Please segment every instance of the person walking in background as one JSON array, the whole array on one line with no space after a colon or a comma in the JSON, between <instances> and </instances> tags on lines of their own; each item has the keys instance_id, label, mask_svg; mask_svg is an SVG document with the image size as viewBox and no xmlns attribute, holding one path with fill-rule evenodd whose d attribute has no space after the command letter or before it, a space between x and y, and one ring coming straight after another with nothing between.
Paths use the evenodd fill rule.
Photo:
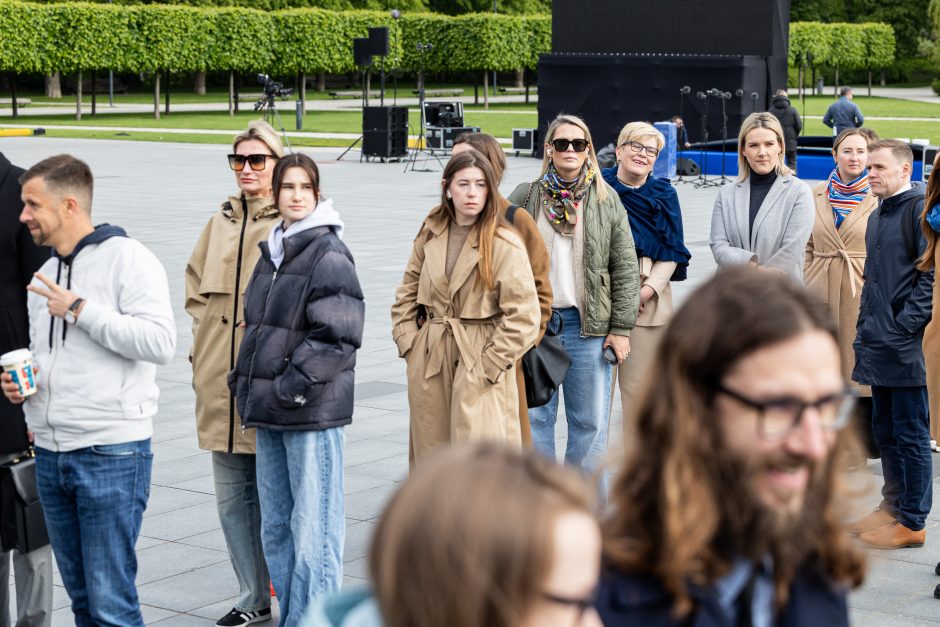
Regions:
<instances>
[{"instance_id":1,"label":"person walking in background","mask_svg":"<svg viewBox=\"0 0 940 627\"><path fill-rule=\"evenodd\" d=\"M803 127L801 118L796 108L792 106L785 89L778 89L775 93L769 112L773 114L779 121L784 133L784 143L786 159L786 164L795 174L797 170L797 147L798 139Z\"/></svg>"},{"instance_id":2,"label":"person walking in background","mask_svg":"<svg viewBox=\"0 0 940 627\"><path fill-rule=\"evenodd\" d=\"M135 582L137 567L135 548L148 499L153 456L150 445L159 392L155 379L157 364L169 364L175 352L177 336L165 270L156 256L117 226L91 224L93 175L85 163L69 155L58 155L39 162L20 177L24 207L20 216L37 245L52 247L54 254L35 275L29 287L28 304L32 357L39 374L37 389L24 406L27 425L35 434L37 487L59 573L71 600L75 623L80 627L135 627L143 625ZM2 374L2 390L9 401L18 404L25 401L8 373Z\"/></svg>"},{"instance_id":3,"label":"person walking in background","mask_svg":"<svg viewBox=\"0 0 940 627\"><path fill-rule=\"evenodd\" d=\"M814 189L815 211L813 230L806 247L804 263L804 278L807 289L825 303L837 324L843 372L850 377L855 365L854 343L862 290L866 253L865 238L869 217L877 206L877 197L871 192L867 169L868 143L878 139L877 135L868 129L850 129L843 132L836 138L832 153L836 165L827 180L822 182ZM859 427L862 440L867 443L870 455L874 455L871 431L871 391L869 387L853 384L859 396Z\"/></svg>"},{"instance_id":4,"label":"person walking in background","mask_svg":"<svg viewBox=\"0 0 940 627\"><path fill-rule=\"evenodd\" d=\"M439 211L432 210L421 226L391 310L392 332L400 356L406 359L410 421L409 452L413 464L435 449L458 441L494 440L521 447L515 364L537 339L540 318L539 301L528 256L523 243L504 218L505 201L501 198L490 161L474 149L452 157L444 170Z\"/></svg>"},{"instance_id":5,"label":"person walking in background","mask_svg":"<svg viewBox=\"0 0 940 627\"><path fill-rule=\"evenodd\" d=\"M276 162L283 154L283 146L275 130L264 120L256 120L236 136L228 160L240 192L228 198L205 226L189 260L185 275L186 296L185 309L192 319L193 343L190 358L193 368L193 387L196 394L196 422L200 448L212 451L212 468L218 514L232 566L239 584L239 596L230 612L216 622L221 627L233 627L268 620L270 616L270 582L261 543L261 517L256 477L255 430L241 428L234 397L229 393L226 378L236 362L244 331L244 294L253 270L260 256L259 243L267 238L278 217L271 190L271 179Z\"/></svg>"},{"instance_id":6,"label":"person walking in background","mask_svg":"<svg viewBox=\"0 0 940 627\"><path fill-rule=\"evenodd\" d=\"M822 120L824 125L833 129L833 135L837 136L844 130L861 127L864 123L864 117L858 106L853 101L853 92L851 88L846 86L840 89L840 98L829 106Z\"/></svg>"},{"instance_id":7,"label":"person walking in background","mask_svg":"<svg viewBox=\"0 0 940 627\"><path fill-rule=\"evenodd\" d=\"M633 403L637 399L663 329L673 313L671 281L685 281L691 255L684 243L682 216L677 193L669 180L656 178L651 174L659 153L664 148L665 138L656 128L646 122L633 122L624 126L619 135L617 153L619 165L603 170L603 178L618 195L627 213L638 259L641 286L639 313L631 337L631 356L619 365L619 382L623 407L625 443L631 442L628 417Z\"/></svg>"},{"instance_id":8,"label":"person walking in background","mask_svg":"<svg viewBox=\"0 0 940 627\"><path fill-rule=\"evenodd\" d=\"M375 592L356 588L319 602L311 611L305 624L311 627L596 627L602 626L592 605L600 567L600 532L594 516L593 492L580 475L560 467L536 452L521 452L492 442L460 445L434 454L419 466L389 502L377 526L369 553L369 569Z\"/></svg>"},{"instance_id":9,"label":"person walking in background","mask_svg":"<svg viewBox=\"0 0 940 627\"><path fill-rule=\"evenodd\" d=\"M881 505L873 512L848 526L866 545L886 549L923 545L926 535L925 523L932 504L932 460L930 447L929 420L923 340L925 327L931 319L934 270L921 271L917 267L918 259L923 259L928 245L921 224L924 201L924 186L912 187L910 180L914 156L909 145L898 140L880 140L869 144L868 167L871 192L881 200L878 209L871 214L866 233L867 253L856 338L854 344L856 361L852 379L861 385L871 385L873 435L881 456L884 481Z\"/></svg>"},{"instance_id":10,"label":"person walking in background","mask_svg":"<svg viewBox=\"0 0 940 627\"><path fill-rule=\"evenodd\" d=\"M940 452L937 448L940 434L940 327L932 317L925 330L923 344L930 415L931 444L933 452ZM927 271L936 269L938 252L937 239L940 232L940 177L930 177L925 192L924 212L921 217L921 225L927 244L926 251L918 262L918 270ZM938 304L940 291L935 281L932 300L932 311L935 307L940 311ZM940 171L940 153L934 162L934 168Z\"/></svg>"},{"instance_id":11,"label":"person walking in background","mask_svg":"<svg viewBox=\"0 0 940 627\"><path fill-rule=\"evenodd\" d=\"M29 347L29 326L26 288L34 274L50 256L50 248L34 243L27 226L18 220L23 207L19 178L25 171L14 165L0 152L0 264L4 269L0 279L0 354ZM11 557L14 570L17 614L16 627L50 627L53 600L52 549L48 545L26 553L11 549L0 554L0 627L10 627L10 569ZM6 463L21 457L30 446L22 407L12 403L4 396L0 398L0 463ZM11 503L0 501L0 516L9 517Z\"/></svg>"},{"instance_id":12,"label":"person walking in background","mask_svg":"<svg viewBox=\"0 0 940 627\"><path fill-rule=\"evenodd\" d=\"M824 624L833 627L848 627L847 589L862 584L865 556L839 525L849 500L840 487L842 471L836 451L851 445L855 434L846 428L853 410L853 393L845 386L835 329L826 308L787 276L739 267L725 270L697 289L676 313L663 335L652 368L656 376L637 411L636 443L612 490L613 510L604 527L604 573L596 606L605 625L612 627L678 627L682 625L729 627L748 625L795 627Z\"/></svg>"},{"instance_id":13,"label":"person walking in background","mask_svg":"<svg viewBox=\"0 0 940 627\"><path fill-rule=\"evenodd\" d=\"M783 131L777 118L766 112L750 114L743 123L738 136L739 176L737 182L726 184L720 189L714 205L709 243L719 270L730 266L747 264L783 272L795 280L802 281L805 247L812 230L814 213L812 192L807 184L797 179L785 164L783 159L784 143Z\"/></svg>"},{"instance_id":14,"label":"person walking in background","mask_svg":"<svg viewBox=\"0 0 940 627\"><path fill-rule=\"evenodd\" d=\"M546 326L551 315L552 292L548 274L549 270L549 261L547 251L534 219L525 211L518 211L516 207L500 195L497 210L504 215L524 244L530 263L540 306L540 315L539 328L536 345L540 342L546 331ZM496 139L485 133L474 132L461 134L454 142L451 153L452 156L468 150L475 149L490 161L498 185L501 181L506 168L505 152ZM520 359L516 366L515 374L517 383L521 438L524 446L531 446L532 439L527 407L524 375ZM434 210L442 211L442 205Z\"/></svg>"},{"instance_id":15,"label":"person walking in background","mask_svg":"<svg viewBox=\"0 0 940 627\"><path fill-rule=\"evenodd\" d=\"M553 306L562 322L560 337L572 363L562 384L568 430L565 463L590 471L598 468L607 449L613 367L622 363L630 353L630 335L638 314L640 285L636 253L628 219L615 191L605 182L599 172L589 130L582 119L570 115L556 117L547 130L541 174L539 180L519 185L510 196L510 201L525 208L535 220L549 253ZM535 448L555 460L555 428L559 397L557 391L548 404L529 410Z\"/></svg>"},{"instance_id":16,"label":"person walking in background","mask_svg":"<svg viewBox=\"0 0 940 627\"><path fill-rule=\"evenodd\" d=\"M272 189L281 220L260 245L261 253L245 296L245 334L235 368L229 376L230 392L235 396L243 428L256 428L258 489L261 506L264 553L279 602L281 627L298 625L308 603L321 594L338 591L342 582L345 527L343 467L344 427L351 423L354 406L354 369L364 327L364 303L352 256L342 240L343 224L330 199L321 197L319 169L310 157L296 153L279 158L272 175Z\"/></svg>"}]
</instances>

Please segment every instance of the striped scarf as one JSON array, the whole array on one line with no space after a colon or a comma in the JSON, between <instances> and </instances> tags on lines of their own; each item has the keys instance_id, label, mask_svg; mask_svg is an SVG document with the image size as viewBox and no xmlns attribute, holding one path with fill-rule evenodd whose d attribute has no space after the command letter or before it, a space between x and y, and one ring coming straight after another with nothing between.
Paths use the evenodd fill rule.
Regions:
<instances>
[{"instance_id":1,"label":"striped scarf","mask_svg":"<svg viewBox=\"0 0 940 627\"><path fill-rule=\"evenodd\" d=\"M864 200L870 189L867 170L864 170L860 176L847 184L840 181L837 167L830 175L828 181L828 199L833 211L836 229L840 227L845 218Z\"/></svg>"}]
</instances>

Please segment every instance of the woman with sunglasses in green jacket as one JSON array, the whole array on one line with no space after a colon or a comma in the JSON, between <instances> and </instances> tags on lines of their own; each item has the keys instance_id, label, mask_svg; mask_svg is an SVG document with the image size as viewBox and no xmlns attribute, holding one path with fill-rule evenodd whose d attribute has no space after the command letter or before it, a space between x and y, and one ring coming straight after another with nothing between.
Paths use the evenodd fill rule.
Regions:
<instances>
[{"instance_id":1,"label":"woman with sunglasses in green jacket","mask_svg":"<svg viewBox=\"0 0 940 627\"><path fill-rule=\"evenodd\" d=\"M603 461L607 446L613 366L626 359L630 351L629 335L636 321L639 304L639 273L634 241L625 211L616 192L602 179L588 126L578 116L560 115L548 126L540 179L518 186L508 199L524 208L532 215L547 247L550 260L549 278L553 294L553 314L547 332L559 334L572 362L561 388L564 392L568 434L565 463L594 472ZM558 400L558 391L546 405L529 409L534 448L555 460L555 428Z\"/></svg>"},{"instance_id":2,"label":"woman with sunglasses in green jacket","mask_svg":"<svg viewBox=\"0 0 940 627\"><path fill-rule=\"evenodd\" d=\"M196 403L195 410L199 447L212 452L212 465L218 513L232 565L239 583L240 594L232 610L216 623L222 627L244 625L270 619L270 581L262 550L260 534L261 518L255 471L255 429L241 429L241 421L226 382L227 373L234 367L243 336L244 294L260 253L259 243L266 239L279 217L273 198L271 184L275 163L285 153L278 133L264 120L256 120L235 137L228 161L239 190L238 195L230 196L210 219L196 244L185 273L186 310L192 318L193 346L190 354Z\"/></svg>"}]
</instances>

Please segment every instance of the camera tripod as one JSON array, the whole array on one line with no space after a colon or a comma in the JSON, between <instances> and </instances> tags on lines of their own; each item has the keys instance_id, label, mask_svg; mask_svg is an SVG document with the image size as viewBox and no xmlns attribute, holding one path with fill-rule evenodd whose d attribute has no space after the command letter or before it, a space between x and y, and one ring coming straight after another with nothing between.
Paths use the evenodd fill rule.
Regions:
<instances>
[{"instance_id":1,"label":"camera tripod","mask_svg":"<svg viewBox=\"0 0 940 627\"><path fill-rule=\"evenodd\" d=\"M430 43L424 44L418 43L417 48L419 55L419 68L418 73L419 87L418 91L419 103L419 133L416 145L408 159L404 170L406 174L410 167L412 171L430 172L434 170L426 167L420 170L416 168L418 153L424 153L424 164L426 165L432 156L443 169L443 163L436 153L427 146L425 108L425 87L423 71L425 54L434 48Z\"/></svg>"},{"instance_id":2,"label":"camera tripod","mask_svg":"<svg viewBox=\"0 0 940 627\"><path fill-rule=\"evenodd\" d=\"M264 120L280 131L289 152L293 152L287 135L285 126L275 103L275 93L269 93L267 89L264 95L254 104L254 111L261 111Z\"/></svg>"}]
</instances>

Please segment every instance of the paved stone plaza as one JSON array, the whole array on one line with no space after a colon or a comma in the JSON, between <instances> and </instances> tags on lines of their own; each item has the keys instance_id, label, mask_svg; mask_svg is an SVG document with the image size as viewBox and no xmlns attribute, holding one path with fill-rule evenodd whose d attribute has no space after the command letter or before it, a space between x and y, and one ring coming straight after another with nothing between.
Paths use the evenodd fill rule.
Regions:
<instances>
[{"instance_id":1,"label":"paved stone plaza","mask_svg":"<svg viewBox=\"0 0 940 627\"><path fill-rule=\"evenodd\" d=\"M210 625L231 608L238 591L217 519L209 454L197 447L188 356L191 339L189 320L183 309L183 274L188 257L202 227L228 193L236 189L225 159L227 146L35 138L0 139L0 150L14 163L26 167L47 156L67 151L89 162L96 176L94 220L121 225L158 255L168 272L179 335L176 358L157 372L162 392L153 436L154 466L150 499L137 549L139 564L138 585L145 621L168 625ZM361 584L367 576L367 550L374 526L385 502L407 472L407 404L405 368L390 337L389 308L421 219L440 197L440 168L432 161L434 172L403 172L403 164L357 163L357 152L337 163L338 148L309 150L320 164L324 193L332 197L346 224L345 240L354 254L366 299L366 327L357 367L356 413L347 433L345 489L347 524L345 585ZM928 523L927 547L875 553L867 585L851 598L854 625L914 626L940 623L940 602L932 598L933 587L940 581L932 572L940 554L940 508L936 507ZM688 282L675 285L679 300L715 269L706 241L715 189L678 185L688 245L693 255ZM535 178L539 163L533 159L511 158L503 191L507 194L517 183ZM56 577L54 625L72 625L69 598ZM615 410L612 449L620 440L620 410ZM873 491L880 485L880 465L871 463ZM873 492L864 501L873 504L879 499Z\"/></svg>"}]
</instances>

